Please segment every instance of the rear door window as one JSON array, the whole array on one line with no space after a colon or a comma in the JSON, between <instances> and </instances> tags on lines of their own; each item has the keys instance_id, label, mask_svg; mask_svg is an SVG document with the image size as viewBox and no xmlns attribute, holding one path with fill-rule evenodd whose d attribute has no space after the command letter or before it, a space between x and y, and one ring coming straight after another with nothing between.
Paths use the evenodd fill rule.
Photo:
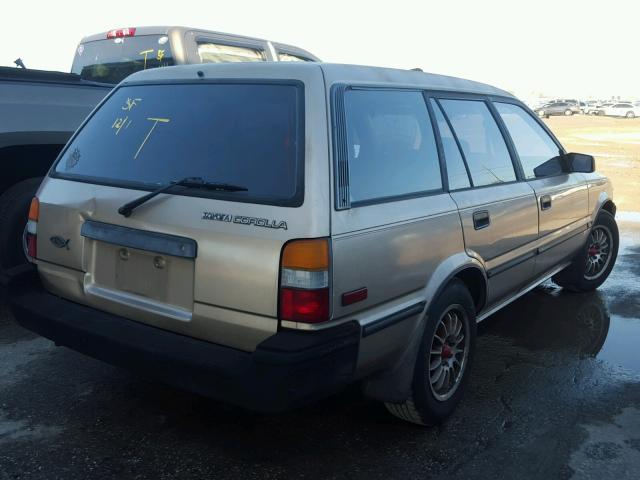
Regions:
<instances>
[{"instance_id":1,"label":"rear door window","mask_svg":"<svg viewBox=\"0 0 640 480\"><path fill-rule=\"evenodd\" d=\"M174 84L134 85L119 88L78 133L61 156L55 168L55 175L66 178L131 188L152 189L186 177L202 177L208 181L241 185L249 189L245 192L218 192L189 190L183 193L250 202L283 205L301 205L304 143L303 108L303 86L295 84L234 84Z\"/></svg>"},{"instance_id":2,"label":"rear door window","mask_svg":"<svg viewBox=\"0 0 640 480\"><path fill-rule=\"evenodd\" d=\"M526 179L532 179L562 173L559 157L560 150L558 146L542 127L538 124L536 120L521 107L517 105L505 103L494 103L512 139L521 162Z\"/></svg>"},{"instance_id":3,"label":"rear door window","mask_svg":"<svg viewBox=\"0 0 640 480\"><path fill-rule=\"evenodd\" d=\"M461 146L474 186L482 186L507 182L515 181L516 177L512 161L504 139L485 101L444 99L440 102L451 124Z\"/></svg>"},{"instance_id":4,"label":"rear door window","mask_svg":"<svg viewBox=\"0 0 640 480\"><path fill-rule=\"evenodd\" d=\"M266 61L265 50L240 46L236 46L202 41L198 42L197 51L201 63L216 63L239 62L257 62Z\"/></svg>"},{"instance_id":5,"label":"rear door window","mask_svg":"<svg viewBox=\"0 0 640 480\"><path fill-rule=\"evenodd\" d=\"M426 104L422 92L408 91L366 90L347 90L345 98L349 170L349 185L352 204L385 198L402 196L443 189L435 139Z\"/></svg>"}]
</instances>

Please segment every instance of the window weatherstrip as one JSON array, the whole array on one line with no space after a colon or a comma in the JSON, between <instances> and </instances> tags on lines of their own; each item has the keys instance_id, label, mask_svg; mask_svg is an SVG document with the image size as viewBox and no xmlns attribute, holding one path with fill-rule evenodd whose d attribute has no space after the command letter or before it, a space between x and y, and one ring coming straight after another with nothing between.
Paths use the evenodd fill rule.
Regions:
<instances>
[{"instance_id":1,"label":"window weatherstrip","mask_svg":"<svg viewBox=\"0 0 640 480\"><path fill-rule=\"evenodd\" d=\"M437 104L451 132L463 160L463 163L468 176L470 187L468 188L473 188L475 187L465 155L457 135L451 123L445 110L442 106L439 98L434 98L434 100Z\"/></svg>"},{"instance_id":2,"label":"window weatherstrip","mask_svg":"<svg viewBox=\"0 0 640 480\"><path fill-rule=\"evenodd\" d=\"M337 210L343 210L351 208L351 204L349 184L348 144L346 124L345 95L347 89L347 85L337 85L333 90L332 95L333 153L334 157L335 177L335 204Z\"/></svg>"},{"instance_id":3,"label":"window weatherstrip","mask_svg":"<svg viewBox=\"0 0 640 480\"><path fill-rule=\"evenodd\" d=\"M427 109L436 144L437 153L438 153L441 176L442 190L448 192L450 191L448 176L448 171L446 163L446 158L439 127L437 123L437 119L431 102L431 98L426 90L422 92Z\"/></svg>"}]
</instances>

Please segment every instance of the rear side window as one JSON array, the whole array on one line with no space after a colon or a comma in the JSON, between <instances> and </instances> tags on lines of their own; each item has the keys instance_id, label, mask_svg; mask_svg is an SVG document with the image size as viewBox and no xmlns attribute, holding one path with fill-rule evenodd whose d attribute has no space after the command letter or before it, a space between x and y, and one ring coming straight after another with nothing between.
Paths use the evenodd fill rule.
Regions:
<instances>
[{"instance_id":1,"label":"rear side window","mask_svg":"<svg viewBox=\"0 0 640 480\"><path fill-rule=\"evenodd\" d=\"M118 83L126 77L136 72L147 69L175 65L168 37L164 35L146 35L93 41L78 45L72 68L72 72L80 75L83 79L105 83Z\"/></svg>"},{"instance_id":2,"label":"rear side window","mask_svg":"<svg viewBox=\"0 0 640 480\"><path fill-rule=\"evenodd\" d=\"M442 185L439 161L434 135L425 101L421 92L409 91L360 90L347 90L345 100L349 169L349 185L352 204L383 198L400 196L443 189Z\"/></svg>"},{"instance_id":3,"label":"rear side window","mask_svg":"<svg viewBox=\"0 0 640 480\"><path fill-rule=\"evenodd\" d=\"M483 101L469 100L440 100L446 114L460 143L474 186L482 186L506 182L515 181L516 177L510 155L501 133L487 106Z\"/></svg>"},{"instance_id":4,"label":"rear side window","mask_svg":"<svg viewBox=\"0 0 640 480\"><path fill-rule=\"evenodd\" d=\"M465 167L463 158L458 147L455 139L437 103L432 99L432 107L435 113L435 117L439 130L445 157L449 184L449 189L454 190L466 188L470 187L469 177Z\"/></svg>"},{"instance_id":5,"label":"rear side window","mask_svg":"<svg viewBox=\"0 0 640 480\"><path fill-rule=\"evenodd\" d=\"M278 60L284 62L307 62L312 61L312 60L296 55L284 52L278 52Z\"/></svg>"},{"instance_id":6,"label":"rear side window","mask_svg":"<svg viewBox=\"0 0 640 480\"><path fill-rule=\"evenodd\" d=\"M201 63L216 63L239 62L258 62L267 60L263 50L244 47L213 43L214 42L198 42L198 53Z\"/></svg>"},{"instance_id":7,"label":"rear side window","mask_svg":"<svg viewBox=\"0 0 640 480\"><path fill-rule=\"evenodd\" d=\"M201 177L211 182L241 185L247 188L247 192L216 192L191 189L184 193L240 201L281 205L298 205L302 203L304 138L303 111L303 87L291 84L159 84L120 87L92 117L68 146L55 167L56 175L68 178L131 188L152 189L186 177ZM174 193L183 192L177 187Z\"/></svg>"},{"instance_id":8,"label":"rear side window","mask_svg":"<svg viewBox=\"0 0 640 480\"><path fill-rule=\"evenodd\" d=\"M505 124L514 144L527 179L534 179L556 173L562 173L558 156L560 152L559 148L553 140L536 121L532 116L519 106L505 103L495 103L496 108ZM544 164L548 167L553 158L557 168L537 168Z\"/></svg>"}]
</instances>

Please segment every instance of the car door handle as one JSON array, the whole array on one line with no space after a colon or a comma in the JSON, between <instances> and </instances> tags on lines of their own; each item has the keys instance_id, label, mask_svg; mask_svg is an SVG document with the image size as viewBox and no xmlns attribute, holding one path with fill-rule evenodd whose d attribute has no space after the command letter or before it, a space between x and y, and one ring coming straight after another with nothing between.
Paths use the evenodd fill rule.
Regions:
<instances>
[{"instance_id":1,"label":"car door handle","mask_svg":"<svg viewBox=\"0 0 640 480\"><path fill-rule=\"evenodd\" d=\"M546 210L551 208L552 204L552 200L550 195L544 195L540 197L540 206L541 210Z\"/></svg>"},{"instance_id":2,"label":"car door handle","mask_svg":"<svg viewBox=\"0 0 640 480\"><path fill-rule=\"evenodd\" d=\"M490 224L490 216L488 210L482 210L473 212L473 221L475 230L479 230L488 227Z\"/></svg>"}]
</instances>

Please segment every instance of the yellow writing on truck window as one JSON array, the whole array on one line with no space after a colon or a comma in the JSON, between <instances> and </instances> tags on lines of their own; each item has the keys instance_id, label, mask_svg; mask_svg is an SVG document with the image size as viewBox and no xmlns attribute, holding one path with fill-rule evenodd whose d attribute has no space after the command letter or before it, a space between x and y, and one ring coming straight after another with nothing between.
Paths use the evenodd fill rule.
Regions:
<instances>
[{"instance_id":1,"label":"yellow writing on truck window","mask_svg":"<svg viewBox=\"0 0 640 480\"><path fill-rule=\"evenodd\" d=\"M122 110L130 111L133 107L137 106L137 103L142 101L142 99L140 98L127 98L125 104L122 108Z\"/></svg>"},{"instance_id":2,"label":"yellow writing on truck window","mask_svg":"<svg viewBox=\"0 0 640 480\"><path fill-rule=\"evenodd\" d=\"M156 58L159 62L164 58L165 54L165 50L163 49L158 49L157 53Z\"/></svg>"},{"instance_id":3,"label":"yellow writing on truck window","mask_svg":"<svg viewBox=\"0 0 640 480\"><path fill-rule=\"evenodd\" d=\"M118 135L121 129L124 128L126 129L131 124L131 120L128 119L128 116L124 117L120 117L116 118L112 125L111 129L115 129L115 135Z\"/></svg>"},{"instance_id":4,"label":"yellow writing on truck window","mask_svg":"<svg viewBox=\"0 0 640 480\"><path fill-rule=\"evenodd\" d=\"M137 159L138 156L158 124L159 123L166 123L171 122L169 118L148 117L147 120L154 122L149 131L142 142L133 158Z\"/></svg>"},{"instance_id":5,"label":"yellow writing on truck window","mask_svg":"<svg viewBox=\"0 0 640 480\"><path fill-rule=\"evenodd\" d=\"M139 54L144 56L144 64L143 69L146 69L147 65L147 59L149 54L154 52L154 49L151 49L147 50L140 52L141 53Z\"/></svg>"}]
</instances>

